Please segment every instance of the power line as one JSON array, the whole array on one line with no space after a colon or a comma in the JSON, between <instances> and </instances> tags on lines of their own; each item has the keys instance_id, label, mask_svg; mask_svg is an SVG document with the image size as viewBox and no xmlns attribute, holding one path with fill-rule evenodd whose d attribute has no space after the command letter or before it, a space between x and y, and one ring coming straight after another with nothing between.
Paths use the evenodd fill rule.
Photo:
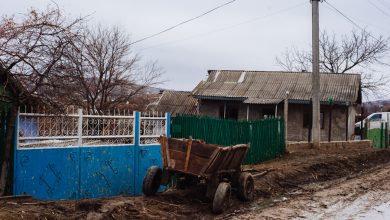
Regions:
<instances>
[{"instance_id":1,"label":"power line","mask_svg":"<svg viewBox=\"0 0 390 220\"><path fill-rule=\"evenodd\" d=\"M363 31L367 31L359 25L347 16L342 12L335 7L326 0L323 1L330 7L330 8L334 10L350 22L355 26L361 30Z\"/></svg>"},{"instance_id":2,"label":"power line","mask_svg":"<svg viewBox=\"0 0 390 220\"><path fill-rule=\"evenodd\" d=\"M185 38L180 39L159 44L150 46L150 47L143 48L140 50L144 50L154 48L161 46L168 45L193 39L199 37L201 37L205 35L208 35L222 31L228 30L236 27L239 26L250 23L270 17L299 7L304 5L307 3L301 3L276 11L272 12L268 14L262 16L258 16L254 18L243 21L235 24L222 27L218 29L205 32L189 36Z\"/></svg>"},{"instance_id":3,"label":"power line","mask_svg":"<svg viewBox=\"0 0 390 220\"><path fill-rule=\"evenodd\" d=\"M386 28L376 24L370 23L367 22L367 21L357 18L356 20L363 22L367 23L366 24L381 30L386 32L390 32L390 29ZM343 15L343 13L339 10L337 10L333 5L333 7L326 5L324 6L326 6L330 9L335 11L340 14ZM355 21L354 23L352 19L348 18L347 19L347 20L355 25L356 27L357 23ZM363 31L364 31L366 30L358 25L357 27ZM343 17L346 16L345 13ZM331 3L325 2L329 4ZM352 20L352 22L350 21Z\"/></svg>"},{"instance_id":4,"label":"power line","mask_svg":"<svg viewBox=\"0 0 390 220\"><path fill-rule=\"evenodd\" d=\"M383 10L372 2L371 0L368 0L369 3L379 11L383 14L390 18L390 16L387 12Z\"/></svg>"},{"instance_id":5,"label":"power line","mask_svg":"<svg viewBox=\"0 0 390 220\"><path fill-rule=\"evenodd\" d=\"M346 15L331 4L326 0L323 1L330 7L341 15L355 26L361 30L362 31L368 34L368 36L372 37L373 38L378 42L383 42L377 38L371 34L372 33L367 32L367 30L363 28L359 25Z\"/></svg>"},{"instance_id":6,"label":"power line","mask_svg":"<svg viewBox=\"0 0 390 220\"><path fill-rule=\"evenodd\" d=\"M364 29L351 19L342 12L335 7L326 0L323 1L330 7L341 15L349 21L358 28L364 32L368 34L368 36L372 37L374 39L379 43L382 42L382 41L375 37ZM382 62L382 64L387 65L385 66L390 66L390 65Z\"/></svg>"},{"instance_id":7,"label":"power line","mask_svg":"<svg viewBox=\"0 0 390 220\"><path fill-rule=\"evenodd\" d=\"M386 8L390 9L390 4L384 0L380 0L380 1Z\"/></svg>"},{"instance_id":8,"label":"power line","mask_svg":"<svg viewBox=\"0 0 390 220\"><path fill-rule=\"evenodd\" d=\"M130 45L138 43L151 38L157 36L173 29L177 27L192 21L197 19L210 13L219 9L236 1L237 0L231 0L214 8L203 13L199 15L189 19L181 22L175 25L165 29L161 31L143 38L142 38L131 43Z\"/></svg>"}]
</instances>

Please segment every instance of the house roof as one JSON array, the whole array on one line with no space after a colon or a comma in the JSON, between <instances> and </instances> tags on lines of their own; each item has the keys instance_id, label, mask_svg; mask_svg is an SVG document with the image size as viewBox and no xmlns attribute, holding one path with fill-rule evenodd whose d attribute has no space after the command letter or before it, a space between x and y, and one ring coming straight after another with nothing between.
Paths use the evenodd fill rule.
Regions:
<instances>
[{"instance_id":1,"label":"house roof","mask_svg":"<svg viewBox=\"0 0 390 220\"><path fill-rule=\"evenodd\" d=\"M236 100L241 99L244 103L257 104L275 104L285 99L287 90L289 93L289 99L292 101L309 101L311 97L311 79L311 73L307 72L282 72L260 71L226 70L209 70L209 75L207 81L201 81L192 92L195 97L201 99L232 99ZM360 84L361 78L359 74L342 74L320 73L321 83L321 91L320 100L326 103L331 96L336 104L348 103L361 103L361 88Z\"/></svg>"},{"instance_id":2,"label":"house roof","mask_svg":"<svg viewBox=\"0 0 390 220\"><path fill-rule=\"evenodd\" d=\"M34 97L33 95L29 93L19 80L14 76L10 74L6 74L8 70L4 69L4 67L0 65L0 107L3 106L8 106L7 108L9 107L11 103L15 101L15 97L18 97L20 102L21 101L25 104L33 102L39 102L38 98ZM22 98L24 99L19 99Z\"/></svg>"},{"instance_id":3,"label":"house roof","mask_svg":"<svg viewBox=\"0 0 390 220\"><path fill-rule=\"evenodd\" d=\"M197 112L197 104L198 100L193 97L192 98L191 92L179 91L164 91L157 103L155 105L151 105L149 109L160 112L170 112L172 116L179 114L196 114Z\"/></svg>"}]
</instances>

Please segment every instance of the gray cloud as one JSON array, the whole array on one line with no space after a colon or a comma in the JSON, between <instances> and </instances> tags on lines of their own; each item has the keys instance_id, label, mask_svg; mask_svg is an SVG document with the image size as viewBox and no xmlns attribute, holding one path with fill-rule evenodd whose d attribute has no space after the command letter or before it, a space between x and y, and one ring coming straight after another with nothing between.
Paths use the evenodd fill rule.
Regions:
<instances>
[{"instance_id":1,"label":"gray cloud","mask_svg":"<svg viewBox=\"0 0 390 220\"><path fill-rule=\"evenodd\" d=\"M146 60L159 60L160 65L165 69L166 73L165 77L170 80L163 87L181 90L190 90L207 74L206 69L234 69L277 70L281 69L275 63L275 57L280 54L288 47L310 49L311 39L311 6L308 0L285 0L281 1L263 0L239 0L234 3L199 19L152 39L134 45L134 50L142 55ZM133 40L137 40L201 13L225 2L225 0L208 1L204 0L191 1L173 0L115 0L109 1L97 0L57 0L58 5L70 16L76 16L94 13L91 22L109 25L119 25L128 31ZM380 35L389 36L390 31L389 24L390 19L373 7L366 0L328 0L334 5L361 25L373 32L376 36ZM348 33L354 28L350 23L329 8L325 4L321 4L320 15L321 29L340 34ZM1 15L25 12L28 7L44 8L48 4L53 4L48 0L2 0L2 6ZM390 8L386 8L380 0L373 0L377 5L381 5L390 15ZM260 19L231 27L229 27L255 18ZM293 6L297 7L275 14L274 13ZM388 69L378 68L383 72ZM259 17L274 14L265 18Z\"/></svg>"}]
</instances>

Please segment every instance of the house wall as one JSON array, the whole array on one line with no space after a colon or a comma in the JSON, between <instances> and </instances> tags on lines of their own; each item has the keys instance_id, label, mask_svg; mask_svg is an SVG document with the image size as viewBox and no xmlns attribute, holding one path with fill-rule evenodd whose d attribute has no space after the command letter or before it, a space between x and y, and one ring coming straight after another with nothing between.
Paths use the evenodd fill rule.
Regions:
<instances>
[{"instance_id":1,"label":"house wall","mask_svg":"<svg viewBox=\"0 0 390 220\"><path fill-rule=\"evenodd\" d=\"M201 100L199 106L199 114L202 115L206 115L214 117L219 117L220 106L223 106L224 102L219 101L207 100Z\"/></svg>"},{"instance_id":2,"label":"house wall","mask_svg":"<svg viewBox=\"0 0 390 220\"><path fill-rule=\"evenodd\" d=\"M331 124L332 124L331 135L331 141L345 141L347 136L346 134L347 130L346 127L348 122L348 140L353 139L354 125L354 120L356 113L356 106L340 106L337 105L333 106ZM309 128L304 128L304 114L310 114L311 106L307 104L289 104L288 129L288 141L308 141L309 137ZM276 110L278 116L283 116L284 108L282 103L277 106L275 105L249 105L249 113L248 110L248 104L240 103L237 102L231 103L227 101L227 104L233 104L238 106L238 120L247 120L247 116L251 120L256 120L263 119L265 114L274 114ZM207 100L202 100L201 104L199 107L199 111L201 115L206 115L216 117L220 117L220 108L224 106L225 101ZM329 126L330 106L326 105L322 105L321 110L324 114L324 126L321 130L321 141L328 141Z\"/></svg>"}]
</instances>

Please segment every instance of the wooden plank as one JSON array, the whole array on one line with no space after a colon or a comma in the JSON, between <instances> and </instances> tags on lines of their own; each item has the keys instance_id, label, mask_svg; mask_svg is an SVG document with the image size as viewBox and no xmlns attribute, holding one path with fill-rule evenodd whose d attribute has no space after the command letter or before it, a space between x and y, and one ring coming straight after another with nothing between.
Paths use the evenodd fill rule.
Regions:
<instances>
[{"instance_id":1,"label":"wooden plank","mask_svg":"<svg viewBox=\"0 0 390 220\"><path fill-rule=\"evenodd\" d=\"M170 157L169 148L170 148L169 143L169 139L166 137L164 137L164 141L166 154L167 166L168 167L172 166L171 165Z\"/></svg>"},{"instance_id":2,"label":"wooden plank","mask_svg":"<svg viewBox=\"0 0 390 220\"><path fill-rule=\"evenodd\" d=\"M210 166L213 166L211 165L215 163L214 162L221 149L220 148L216 148L213 153L210 157L210 158L207 164L204 164L206 165L202 168L201 173L201 175L205 175L206 172Z\"/></svg>"},{"instance_id":3,"label":"wooden plank","mask_svg":"<svg viewBox=\"0 0 390 220\"><path fill-rule=\"evenodd\" d=\"M221 147L219 145L215 145L202 143L198 141L193 141L192 146L192 150L191 154L193 155L194 154L203 157L211 158L215 150L216 149Z\"/></svg>"},{"instance_id":4,"label":"wooden plank","mask_svg":"<svg viewBox=\"0 0 390 220\"><path fill-rule=\"evenodd\" d=\"M166 160L167 160L166 156L167 156L166 152L166 148L167 146L165 144L165 138L164 136L160 136L159 143L160 141L160 148L162 156L163 167L167 167L168 165Z\"/></svg>"},{"instance_id":5,"label":"wooden plank","mask_svg":"<svg viewBox=\"0 0 390 220\"><path fill-rule=\"evenodd\" d=\"M207 158L211 158L210 157L213 153L215 149L219 147L218 145L214 145L202 143L200 141L194 140L192 142L192 148L191 155L195 155ZM184 139L174 139L170 138L170 149L173 149L179 151L186 152L187 148L187 141Z\"/></svg>"},{"instance_id":6,"label":"wooden plank","mask_svg":"<svg viewBox=\"0 0 390 220\"><path fill-rule=\"evenodd\" d=\"M188 171L188 166L191 152L192 144L192 138L190 138L187 143L187 149L185 163L184 171Z\"/></svg>"},{"instance_id":7,"label":"wooden plank","mask_svg":"<svg viewBox=\"0 0 390 220\"><path fill-rule=\"evenodd\" d=\"M186 153L180 151L172 150L170 151L171 157L171 164L169 168L172 169L179 170L184 173L193 173L197 175L201 175L201 171L204 166L204 164L208 164L209 159L200 157L193 155L191 155L191 159L189 160L188 169L189 170L185 171L185 163Z\"/></svg>"},{"instance_id":8,"label":"wooden plank","mask_svg":"<svg viewBox=\"0 0 390 220\"><path fill-rule=\"evenodd\" d=\"M0 197L0 201L3 200L10 200L25 199L30 199L33 197L30 195L16 195L12 196L4 196Z\"/></svg>"},{"instance_id":9,"label":"wooden plank","mask_svg":"<svg viewBox=\"0 0 390 220\"><path fill-rule=\"evenodd\" d=\"M193 173L189 171L185 172L182 171L184 170L181 170L173 168L170 168L167 170L172 171L183 174L188 175L199 176L199 174Z\"/></svg>"},{"instance_id":10,"label":"wooden plank","mask_svg":"<svg viewBox=\"0 0 390 220\"><path fill-rule=\"evenodd\" d=\"M204 166L210 160L206 159L192 155L191 154L191 159L189 160L188 171L194 173L198 174L199 176L203 176L201 172Z\"/></svg>"},{"instance_id":11,"label":"wooden plank","mask_svg":"<svg viewBox=\"0 0 390 220\"><path fill-rule=\"evenodd\" d=\"M231 147L227 147L223 149L224 151L223 157L222 155L219 160L221 161L221 162L218 167L217 169L218 171L221 170L225 170L229 163L230 163L232 155L232 149Z\"/></svg>"}]
</instances>

